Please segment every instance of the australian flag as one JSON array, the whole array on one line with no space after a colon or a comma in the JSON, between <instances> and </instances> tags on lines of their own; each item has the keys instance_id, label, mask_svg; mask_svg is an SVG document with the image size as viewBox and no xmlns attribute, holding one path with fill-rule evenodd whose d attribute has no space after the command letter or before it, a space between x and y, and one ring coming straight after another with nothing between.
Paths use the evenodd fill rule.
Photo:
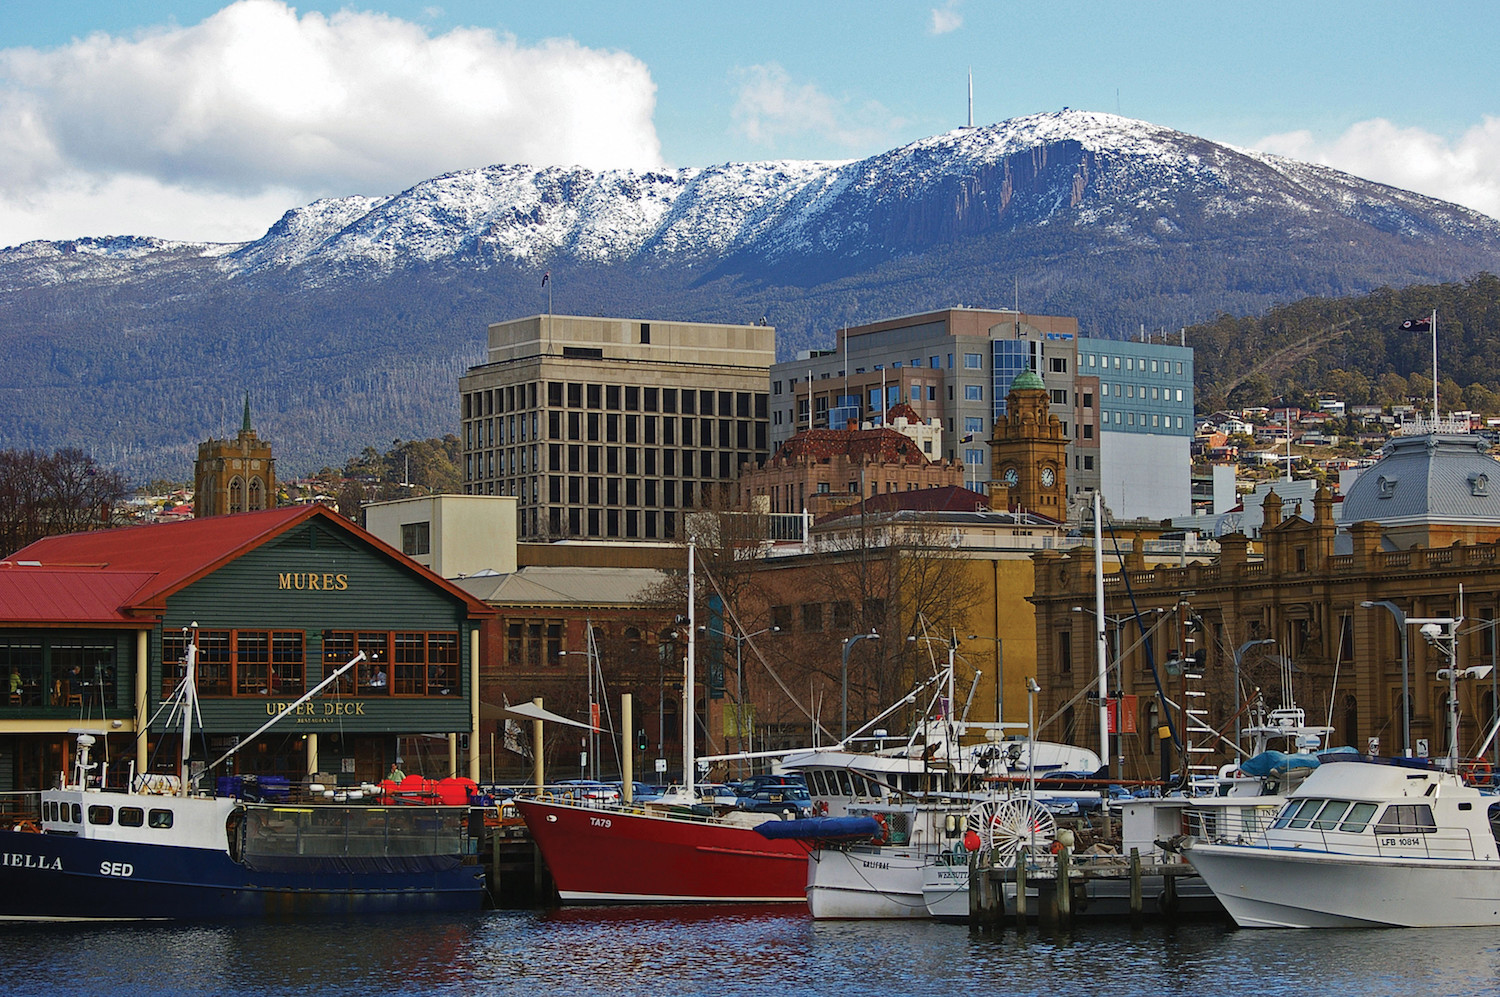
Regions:
<instances>
[{"instance_id":1,"label":"australian flag","mask_svg":"<svg viewBox=\"0 0 1500 997\"><path fill-rule=\"evenodd\" d=\"M1410 319L1403 321L1400 327L1403 331L1410 331L1431 332L1431 322L1430 318L1421 318L1419 319Z\"/></svg>"}]
</instances>

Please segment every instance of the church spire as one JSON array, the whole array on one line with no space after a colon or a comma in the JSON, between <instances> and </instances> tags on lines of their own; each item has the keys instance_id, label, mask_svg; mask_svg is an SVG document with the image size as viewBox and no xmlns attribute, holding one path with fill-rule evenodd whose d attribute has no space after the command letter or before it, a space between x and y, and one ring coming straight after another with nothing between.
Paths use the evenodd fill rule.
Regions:
<instances>
[{"instance_id":1,"label":"church spire","mask_svg":"<svg viewBox=\"0 0 1500 997\"><path fill-rule=\"evenodd\" d=\"M241 432L243 434L250 434L253 432L250 415L249 394L247 390L245 394Z\"/></svg>"}]
</instances>

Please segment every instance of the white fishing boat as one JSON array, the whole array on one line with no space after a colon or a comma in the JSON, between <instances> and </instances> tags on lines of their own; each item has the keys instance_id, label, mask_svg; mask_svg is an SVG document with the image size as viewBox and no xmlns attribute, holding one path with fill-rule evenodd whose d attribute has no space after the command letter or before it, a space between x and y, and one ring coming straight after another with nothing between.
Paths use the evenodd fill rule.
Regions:
<instances>
[{"instance_id":1,"label":"white fishing boat","mask_svg":"<svg viewBox=\"0 0 1500 997\"><path fill-rule=\"evenodd\" d=\"M1458 774L1437 768L1423 759L1380 759L1367 756L1332 755L1292 792L1270 827L1242 842L1189 840L1184 851L1187 857L1240 927L1500 926L1500 858L1490 817L1496 799L1467 784Z\"/></svg>"}]
</instances>

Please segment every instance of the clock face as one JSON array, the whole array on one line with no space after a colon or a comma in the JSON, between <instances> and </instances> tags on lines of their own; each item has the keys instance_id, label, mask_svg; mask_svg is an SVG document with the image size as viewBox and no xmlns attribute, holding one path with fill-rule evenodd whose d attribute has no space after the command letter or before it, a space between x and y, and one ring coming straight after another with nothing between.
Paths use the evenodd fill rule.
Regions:
<instances>
[{"instance_id":1,"label":"clock face","mask_svg":"<svg viewBox=\"0 0 1500 997\"><path fill-rule=\"evenodd\" d=\"M1050 467L1042 469L1041 478L1041 482L1044 487L1052 487L1055 481L1055 475L1052 469Z\"/></svg>"},{"instance_id":2,"label":"clock face","mask_svg":"<svg viewBox=\"0 0 1500 997\"><path fill-rule=\"evenodd\" d=\"M1016 468L1007 468L1003 475L1003 479L1006 485L1010 487L1014 487L1018 485L1019 481L1019 476Z\"/></svg>"}]
</instances>

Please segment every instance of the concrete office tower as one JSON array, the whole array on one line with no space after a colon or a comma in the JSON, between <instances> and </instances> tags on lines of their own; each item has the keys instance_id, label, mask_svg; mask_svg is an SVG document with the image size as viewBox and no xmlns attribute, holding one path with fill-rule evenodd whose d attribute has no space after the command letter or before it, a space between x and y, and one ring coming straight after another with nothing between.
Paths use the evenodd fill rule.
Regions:
<instances>
[{"instance_id":1,"label":"concrete office tower","mask_svg":"<svg viewBox=\"0 0 1500 997\"><path fill-rule=\"evenodd\" d=\"M775 356L773 327L551 315L539 315L489 326L487 359L460 379L465 493L516 496L521 538L613 538L669 540L679 537L686 511L730 505L732 484L742 463L760 464L769 454L768 369Z\"/></svg>"}]
</instances>

